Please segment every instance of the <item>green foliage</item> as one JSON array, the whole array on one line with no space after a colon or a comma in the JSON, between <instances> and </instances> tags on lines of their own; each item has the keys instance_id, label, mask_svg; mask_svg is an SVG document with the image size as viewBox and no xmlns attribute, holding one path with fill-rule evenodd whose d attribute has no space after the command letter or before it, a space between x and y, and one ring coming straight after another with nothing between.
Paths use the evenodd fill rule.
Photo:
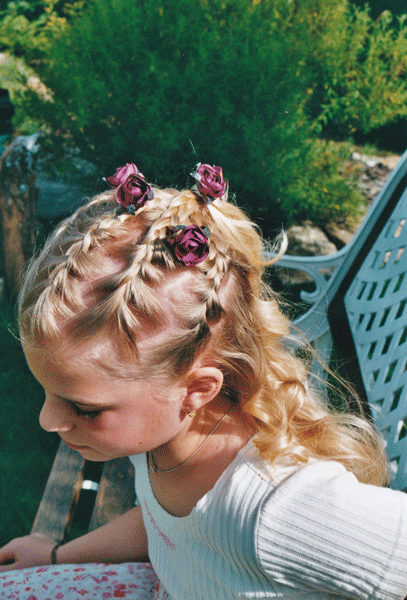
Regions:
<instances>
[{"instance_id":1,"label":"green foliage","mask_svg":"<svg viewBox=\"0 0 407 600\"><path fill-rule=\"evenodd\" d=\"M314 132L345 139L357 132L366 133L407 114L407 29L404 17L396 20L389 12L383 13L377 21L373 21L367 8L351 8L346 1L334 2L327 20L326 15L326 4L316 10L324 12L323 18L317 11L313 20L308 22L311 37L315 43L308 62L309 67L314 73L314 81L308 92L310 97L307 106L308 113L314 121ZM323 24L316 36L315 27L322 18Z\"/></svg>"},{"instance_id":2,"label":"green foliage","mask_svg":"<svg viewBox=\"0 0 407 600\"><path fill-rule=\"evenodd\" d=\"M83 157L97 164L105 175L121 164L130 160L137 163L149 179L163 185L186 184L191 166L199 160L221 165L240 199L252 208L252 214L260 218L276 211L275 200L282 189L286 188L294 173L299 175L304 157L307 126L300 116L306 73L298 68L303 55L302 37L289 26L289 5L285 0L250 2L245 0L159 0L153 3L100 0L88 8L73 26L67 26L49 50L49 60L40 73L42 80L53 92L54 102L41 103L31 96L31 114L40 114L51 130L71 139ZM280 228L280 214L275 225Z\"/></svg>"},{"instance_id":3,"label":"green foliage","mask_svg":"<svg viewBox=\"0 0 407 600\"><path fill-rule=\"evenodd\" d=\"M15 116L13 120L14 127L24 134L28 134L33 133L39 129L40 125L38 119L28 117L24 104L24 93L29 86L37 93L47 94L47 91L32 68L28 67L22 58L18 58L8 53L0 54L0 87L9 90L11 100L16 110Z\"/></svg>"},{"instance_id":4,"label":"green foliage","mask_svg":"<svg viewBox=\"0 0 407 600\"><path fill-rule=\"evenodd\" d=\"M332 221L338 223L350 223L366 210L363 196L356 184L356 172L348 167L352 149L351 144L315 139L310 141L309 150L301 177L291 182L286 195L279 198L281 208L288 222L310 220L320 225L325 225Z\"/></svg>"},{"instance_id":5,"label":"green foliage","mask_svg":"<svg viewBox=\"0 0 407 600\"><path fill-rule=\"evenodd\" d=\"M46 433L39 427L38 418L43 396L43 392L29 371L19 342L17 338L13 310L4 300L0 305L0 352L3 359L0 364L0 403L2 417L0 431L0 458L1 472L0 503L2 517L0 523L0 547L13 537L29 533L52 463L59 437Z\"/></svg>"},{"instance_id":6,"label":"green foliage","mask_svg":"<svg viewBox=\"0 0 407 600\"><path fill-rule=\"evenodd\" d=\"M3 12L3 16L0 22L0 47L17 56L24 55L28 62L42 59L53 39L58 36L66 26L68 22L74 20L82 11L85 5L90 0L74 0L70 2L63 0L33 0L29 2L25 0L15 0L7 4L7 8Z\"/></svg>"},{"instance_id":7,"label":"green foliage","mask_svg":"<svg viewBox=\"0 0 407 600\"><path fill-rule=\"evenodd\" d=\"M22 15L25 24L13 43L10 33L9 49L16 49L20 43L28 60L36 57L36 70L46 87L14 94L14 100L35 123L36 118L46 125L53 152L53 165L66 167L69 147L72 154L94 163L102 176L129 160L136 162L150 180L162 185L186 185L191 166L198 160L222 165L238 200L262 226L266 235L306 215L321 221L329 216L341 218L360 202L351 180L336 170L339 164L331 146L308 143L312 136L343 139L402 117L407 111L406 55L406 28L402 19L396 26L389 16L373 22L367 10L352 7L347 0L159 0L152 2L117 0L103 0L68 3L54 0L36 0L34 14L20 9L24 2L12 3L0 27L0 39L6 40L8 18L13 16L10 28Z\"/></svg>"},{"instance_id":8,"label":"green foliage","mask_svg":"<svg viewBox=\"0 0 407 600\"><path fill-rule=\"evenodd\" d=\"M391 11L395 15L401 15L407 13L407 8L405 0L352 0L352 4L364 8L362 7L368 6L373 19L376 19L379 15L385 11Z\"/></svg>"}]
</instances>

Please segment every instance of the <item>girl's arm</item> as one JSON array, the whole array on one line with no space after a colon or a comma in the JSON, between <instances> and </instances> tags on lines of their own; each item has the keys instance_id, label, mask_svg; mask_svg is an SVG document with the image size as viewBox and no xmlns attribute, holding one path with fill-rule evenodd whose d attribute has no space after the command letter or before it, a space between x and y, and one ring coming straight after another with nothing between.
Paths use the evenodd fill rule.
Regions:
<instances>
[{"instance_id":1,"label":"girl's arm","mask_svg":"<svg viewBox=\"0 0 407 600\"><path fill-rule=\"evenodd\" d=\"M142 518L141 509L139 506L130 510L107 524L60 547L57 552L57 563L82 563L97 562L102 563L143 562L148 561L147 537ZM0 572L8 570L26 568L50 563L51 551L55 544L52 539L37 534L14 539L0 550Z\"/></svg>"}]
</instances>

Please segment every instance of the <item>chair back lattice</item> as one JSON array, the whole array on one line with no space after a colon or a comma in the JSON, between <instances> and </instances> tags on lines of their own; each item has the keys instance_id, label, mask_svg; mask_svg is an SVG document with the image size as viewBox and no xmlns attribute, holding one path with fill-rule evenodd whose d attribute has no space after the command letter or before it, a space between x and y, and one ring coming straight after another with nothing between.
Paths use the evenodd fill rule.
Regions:
<instances>
[{"instance_id":1,"label":"chair back lattice","mask_svg":"<svg viewBox=\"0 0 407 600\"><path fill-rule=\"evenodd\" d=\"M389 220L386 222L345 295L344 302L373 419L384 437L392 473L391 487L407 491L407 191L404 191Z\"/></svg>"}]
</instances>

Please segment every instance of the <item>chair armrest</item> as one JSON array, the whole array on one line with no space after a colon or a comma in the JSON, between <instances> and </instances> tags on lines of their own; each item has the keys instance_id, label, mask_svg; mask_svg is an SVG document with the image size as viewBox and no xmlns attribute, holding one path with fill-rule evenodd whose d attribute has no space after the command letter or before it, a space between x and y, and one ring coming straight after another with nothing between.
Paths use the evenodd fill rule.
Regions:
<instances>
[{"instance_id":1,"label":"chair armrest","mask_svg":"<svg viewBox=\"0 0 407 600\"><path fill-rule=\"evenodd\" d=\"M315 290L311 292L303 291L300 294L301 299L309 304L313 304L319 301L324 295L333 277L344 261L348 250L348 245L340 250L330 255L316 256L304 256L284 255L279 259L274 268L279 269L291 269L307 273L311 278L315 284ZM276 254L266 251L265 256L267 260L273 258Z\"/></svg>"}]
</instances>

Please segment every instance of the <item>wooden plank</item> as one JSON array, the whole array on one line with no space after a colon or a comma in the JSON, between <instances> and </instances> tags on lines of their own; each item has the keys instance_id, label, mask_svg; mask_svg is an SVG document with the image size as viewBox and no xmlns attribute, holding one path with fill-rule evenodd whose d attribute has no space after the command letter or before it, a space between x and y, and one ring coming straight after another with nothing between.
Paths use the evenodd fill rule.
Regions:
<instances>
[{"instance_id":1,"label":"wooden plank","mask_svg":"<svg viewBox=\"0 0 407 600\"><path fill-rule=\"evenodd\" d=\"M71 518L78 500L82 485L83 475L84 459L79 453L68 448L65 443L61 442L53 464L43 496L32 527L31 533L41 533L48 536L57 541L63 541Z\"/></svg>"},{"instance_id":2,"label":"wooden plank","mask_svg":"<svg viewBox=\"0 0 407 600\"><path fill-rule=\"evenodd\" d=\"M92 530L108 522L124 513L135 505L134 468L127 457L112 460L105 463L101 478L89 529Z\"/></svg>"}]
</instances>

